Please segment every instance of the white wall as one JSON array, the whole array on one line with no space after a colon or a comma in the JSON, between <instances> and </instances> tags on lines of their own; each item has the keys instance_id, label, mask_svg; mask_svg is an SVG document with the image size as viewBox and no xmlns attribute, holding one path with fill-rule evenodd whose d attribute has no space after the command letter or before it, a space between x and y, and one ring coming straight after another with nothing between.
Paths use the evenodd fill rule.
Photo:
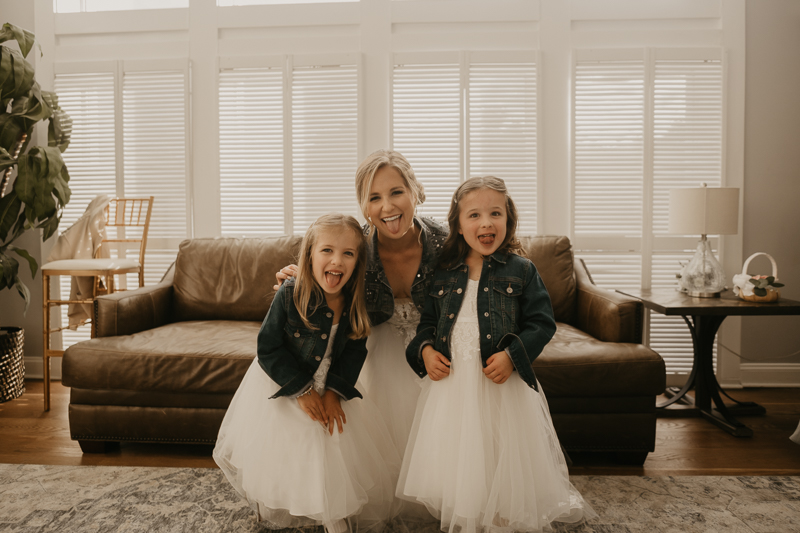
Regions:
<instances>
[{"instance_id":1,"label":"white wall","mask_svg":"<svg viewBox=\"0 0 800 533\"><path fill-rule=\"evenodd\" d=\"M744 231L742 264L751 253L766 252L775 257L779 270L779 277L787 286L780 291L783 297L800 301L800 3L795 0L749 0L746 5L746 73ZM800 316L784 317L751 317L742 319L742 355L757 362L742 361L742 384L783 383L790 367L788 363L800 364L800 355L787 359L783 357L800 349ZM754 260L749 269L750 273L769 274L772 267L764 257Z\"/></svg>"}]
</instances>

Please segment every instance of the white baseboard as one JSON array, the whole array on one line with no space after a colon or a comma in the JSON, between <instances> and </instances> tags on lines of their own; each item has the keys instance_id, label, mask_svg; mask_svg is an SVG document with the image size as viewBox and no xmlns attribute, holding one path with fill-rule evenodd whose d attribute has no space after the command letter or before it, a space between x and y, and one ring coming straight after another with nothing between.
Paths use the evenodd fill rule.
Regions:
<instances>
[{"instance_id":1,"label":"white baseboard","mask_svg":"<svg viewBox=\"0 0 800 533\"><path fill-rule=\"evenodd\" d=\"M800 387L800 364L794 363L743 363L740 365L741 385L747 387Z\"/></svg>"},{"instance_id":2,"label":"white baseboard","mask_svg":"<svg viewBox=\"0 0 800 533\"><path fill-rule=\"evenodd\" d=\"M25 373L26 378L37 379L43 379L43 361L41 357L24 357ZM51 380L61 380L61 358L50 358L51 376Z\"/></svg>"}]
</instances>

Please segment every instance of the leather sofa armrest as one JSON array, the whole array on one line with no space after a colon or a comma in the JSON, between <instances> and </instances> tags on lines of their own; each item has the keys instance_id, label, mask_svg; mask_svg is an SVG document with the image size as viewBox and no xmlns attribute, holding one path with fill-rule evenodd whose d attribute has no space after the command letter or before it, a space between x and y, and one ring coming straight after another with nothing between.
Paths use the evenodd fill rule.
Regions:
<instances>
[{"instance_id":1,"label":"leather sofa armrest","mask_svg":"<svg viewBox=\"0 0 800 533\"><path fill-rule=\"evenodd\" d=\"M96 325L96 337L102 337L128 335L165 325L170 321L173 296L173 282L174 264L159 284L130 291L123 291L97 297L94 303L94 310Z\"/></svg>"},{"instance_id":2,"label":"leather sofa armrest","mask_svg":"<svg viewBox=\"0 0 800 533\"><path fill-rule=\"evenodd\" d=\"M576 327L602 341L607 342L633 343L642 344L643 316L644 310L642 304L639 300L613 291L600 288L595 285L584 263L581 259L576 258L574 266L577 283L577 310Z\"/></svg>"}]
</instances>

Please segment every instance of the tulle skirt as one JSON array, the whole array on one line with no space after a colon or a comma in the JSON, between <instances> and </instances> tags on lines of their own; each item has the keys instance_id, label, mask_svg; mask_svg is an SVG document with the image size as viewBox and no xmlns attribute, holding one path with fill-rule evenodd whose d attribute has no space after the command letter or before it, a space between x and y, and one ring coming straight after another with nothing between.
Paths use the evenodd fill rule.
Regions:
<instances>
[{"instance_id":1,"label":"tulle skirt","mask_svg":"<svg viewBox=\"0 0 800 533\"><path fill-rule=\"evenodd\" d=\"M381 418L386 424L392 438L391 449L381 450L388 456L396 455L401 457L406 448L413 422L418 398L422 389L423 380L417 376L408 364L405 355L407 337L406 332L389 322L372 327L367 341L368 355L361 373L357 386L363 393L365 398L371 400L378 408ZM433 518L424 506L397 498L395 506L401 520L408 528L412 528L420 522L430 522ZM399 462L393 472L395 481L399 475L400 465Z\"/></svg>"},{"instance_id":2,"label":"tulle skirt","mask_svg":"<svg viewBox=\"0 0 800 533\"><path fill-rule=\"evenodd\" d=\"M342 435L335 429L332 437L320 423L312 421L301 409L296 399L283 397L268 399L279 389L254 359L229 407L220 429L213 457L233 487L246 499L267 527L276 529L320 525L334 531L344 518L354 531L379 530L392 516L396 473L400 460L378 410L369 400L357 399L341 402L346 419Z\"/></svg>"},{"instance_id":3,"label":"tulle skirt","mask_svg":"<svg viewBox=\"0 0 800 533\"><path fill-rule=\"evenodd\" d=\"M441 522L443 531L467 533L494 531L547 531L551 522L578 522L596 515L569 481L567 466L552 424L544 394L533 390L515 373L503 384L494 384L483 374L479 356L468 360L453 361L449 376L437 382L425 379L396 489L399 497L423 503Z\"/></svg>"}]
</instances>

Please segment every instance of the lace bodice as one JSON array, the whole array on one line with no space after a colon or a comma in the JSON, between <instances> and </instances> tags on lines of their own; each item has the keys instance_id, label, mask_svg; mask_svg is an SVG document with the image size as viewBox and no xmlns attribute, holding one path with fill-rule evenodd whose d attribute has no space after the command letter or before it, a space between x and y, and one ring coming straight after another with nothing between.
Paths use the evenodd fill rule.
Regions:
<instances>
[{"instance_id":1,"label":"lace bodice","mask_svg":"<svg viewBox=\"0 0 800 533\"><path fill-rule=\"evenodd\" d=\"M451 338L451 346L453 358L467 361L480 356L480 335L477 308L477 298L479 281L469 279L460 312L453 327Z\"/></svg>"},{"instance_id":2,"label":"lace bodice","mask_svg":"<svg viewBox=\"0 0 800 533\"><path fill-rule=\"evenodd\" d=\"M334 344L334 340L338 329L339 324L334 324L331 329L325 353L319 366L313 376L313 387L317 392L318 394L323 395L326 388L326 384L327 374L331 364L332 354L332 349Z\"/></svg>"},{"instance_id":3,"label":"lace bodice","mask_svg":"<svg viewBox=\"0 0 800 533\"><path fill-rule=\"evenodd\" d=\"M388 321L394 328L397 334L403 338L404 346L407 346L413 338L420 320L420 313L413 302L412 298L395 298L394 313Z\"/></svg>"}]
</instances>

